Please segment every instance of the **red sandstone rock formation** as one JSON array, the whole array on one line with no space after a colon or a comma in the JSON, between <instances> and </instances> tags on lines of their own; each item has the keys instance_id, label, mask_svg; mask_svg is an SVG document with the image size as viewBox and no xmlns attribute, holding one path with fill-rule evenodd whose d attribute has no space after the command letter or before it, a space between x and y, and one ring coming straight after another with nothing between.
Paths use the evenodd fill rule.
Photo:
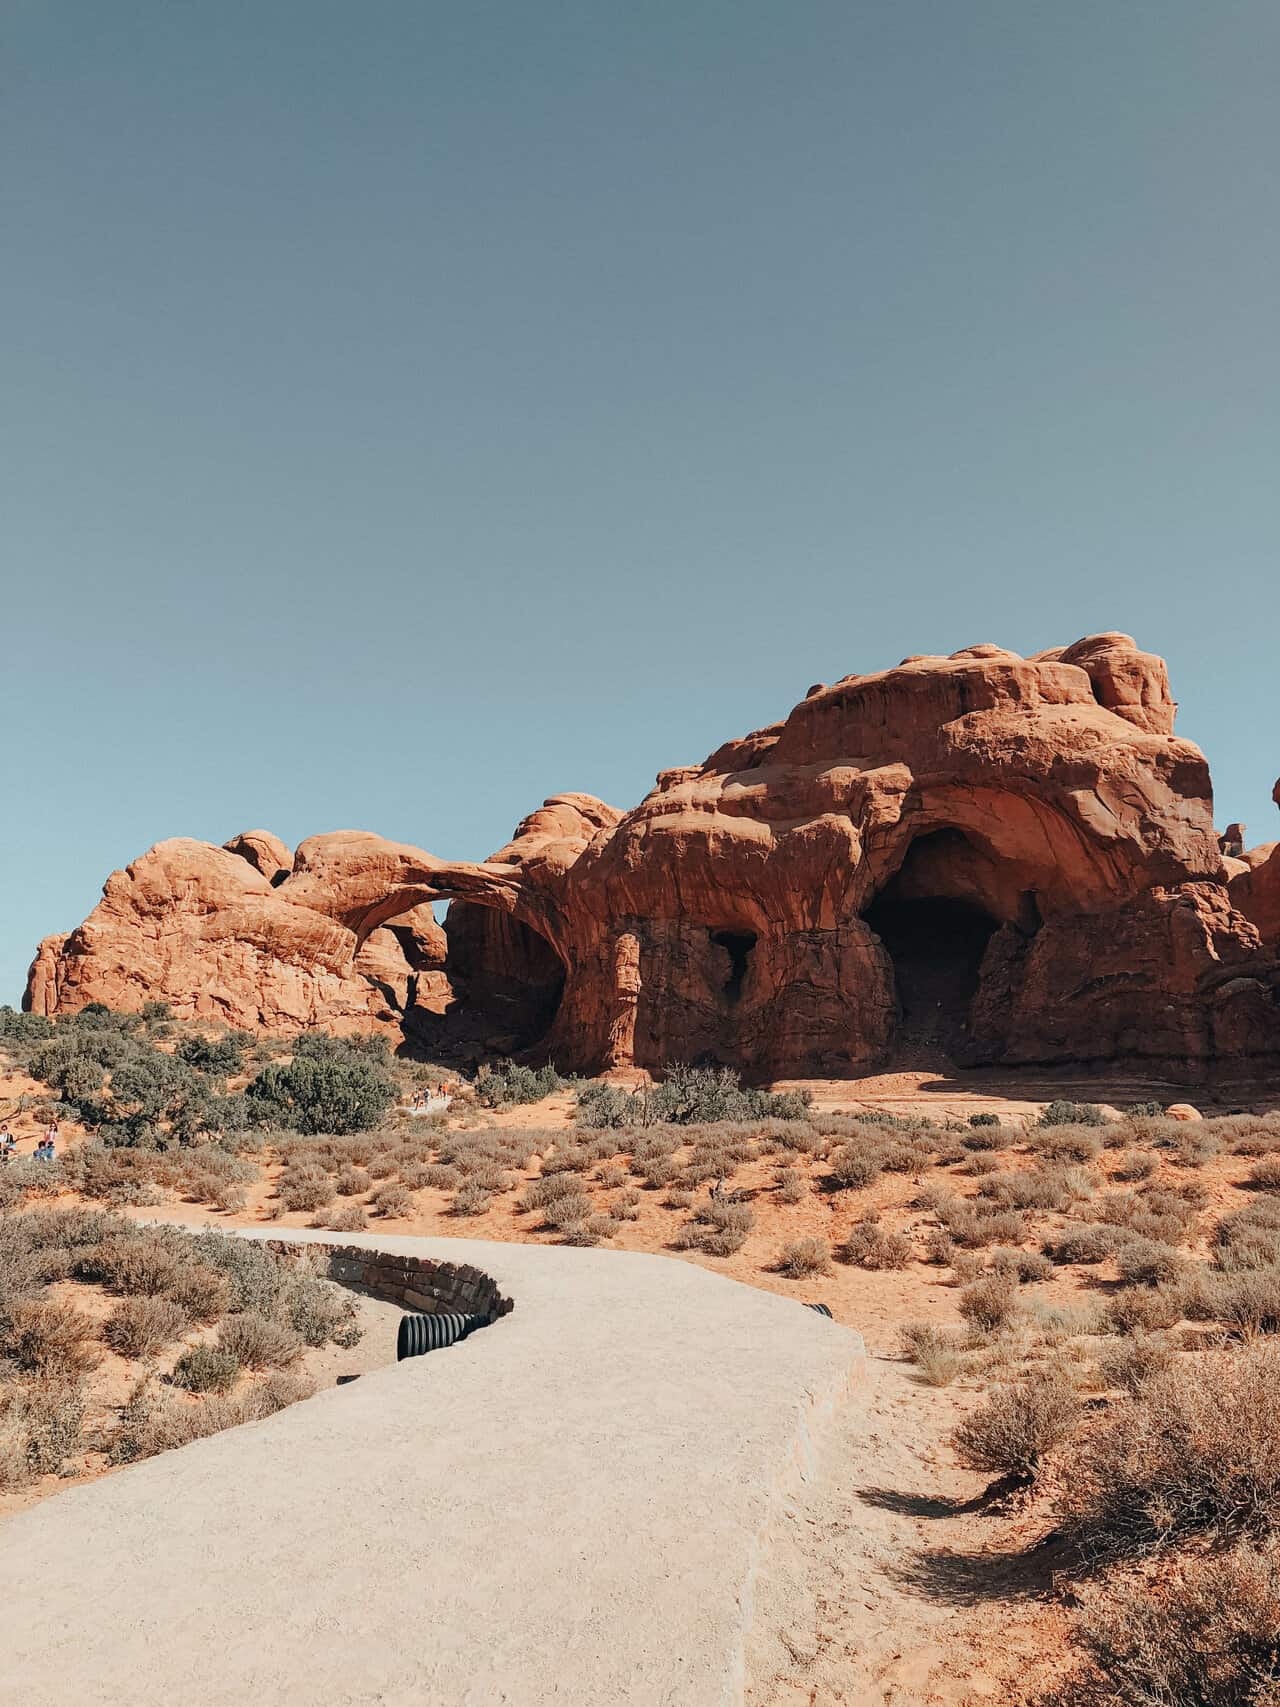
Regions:
<instances>
[{"instance_id":1,"label":"red sandstone rock formation","mask_svg":"<svg viewBox=\"0 0 1280 1707\"><path fill-rule=\"evenodd\" d=\"M702 764L664 772L647 798L625 817L585 795L556 796L521 824L511 844L481 864L456 863L357 831L310 838L293 856L262 831L236 838L223 850L166 842L108 883L103 902L76 933L41 944L27 998L40 1012L66 1011L94 998L129 1007L159 995L179 1009L257 1025L395 1026L429 1044L512 1049L536 1045L566 1067L650 1067L709 1056L766 1076L860 1070L912 1049L967 1062L1161 1061L1197 1073L1214 1062L1279 1054L1276 956L1263 948L1271 889L1219 849L1207 765L1196 747L1173 736L1174 707L1163 661L1110 633L1028 659L988 645L814 688L783 722L724 745ZM453 901L443 936L429 904Z\"/></svg>"},{"instance_id":2,"label":"red sandstone rock formation","mask_svg":"<svg viewBox=\"0 0 1280 1707\"><path fill-rule=\"evenodd\" d=\"M1231 879L1230 892L1233 904L1253 922L1267 946L1280 955L1280 842L1273 842L1245 852L1240 863L1243 868ZM1273 800L1280 807L1280 779L1273 789Z\"/></svg>"}]
</instances>

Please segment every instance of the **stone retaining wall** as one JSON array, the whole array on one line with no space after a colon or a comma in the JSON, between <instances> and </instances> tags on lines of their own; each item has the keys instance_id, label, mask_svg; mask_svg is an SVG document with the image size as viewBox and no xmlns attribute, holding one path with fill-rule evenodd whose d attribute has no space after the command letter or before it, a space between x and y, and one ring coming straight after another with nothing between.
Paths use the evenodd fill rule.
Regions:
<instances>
[{"instance_id":1,"label":"stone retaining wall","mask_svg":"<svg viewBox=\"0 0 1280 1707\"><path fill-rule=\"evenodd\" d=\"M376 1297L401 1305L408 1310L435 1313L454 1311L487 1315L491 1322L513 1311L515 1301L502 1294L492 1278L473 1266L423 1258L388 1254L354 1246L267 1240L268 1249L295 1261L306 1251L321 1251L328 1257L328 1277L340 1283L362 1287Z\"/></svg>"}]
</instances>

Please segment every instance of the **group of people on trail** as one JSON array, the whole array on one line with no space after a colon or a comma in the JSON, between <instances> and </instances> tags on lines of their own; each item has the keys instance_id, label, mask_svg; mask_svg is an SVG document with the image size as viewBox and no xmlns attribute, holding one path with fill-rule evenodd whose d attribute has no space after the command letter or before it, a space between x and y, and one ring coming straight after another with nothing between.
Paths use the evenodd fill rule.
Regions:
<instances>
[{"instance_id":1,"label":"group of people on trail","mask_svg":"<svg viewBox=\"0 0 1280 1707\"><path fill-rule=\"evenodd\" d=\"M59 1134L57 1122L52 1121L33 1152L33 1159L39 1161L51 1161L56 1159L56 1150ZM10 1129L8 1121L1 1121L0 1126L0 1164L8 1164L17 1153L17 1141Z\"/></svg>"},{"instance_id":2,"label":"group of people on trail","mask_svg":"<svg viewBox=\"0 0 1280 1707\"><path fill-rule=\"evenodd\" d=\"M443 1083L438 1086L434 1084L425 1089L416 1090L410 1102L409 1108L411 1112L430 1112L442 1106L447 1106L451 1100L451 1087L447 1084Z\"/></svg>"}]
</instances>

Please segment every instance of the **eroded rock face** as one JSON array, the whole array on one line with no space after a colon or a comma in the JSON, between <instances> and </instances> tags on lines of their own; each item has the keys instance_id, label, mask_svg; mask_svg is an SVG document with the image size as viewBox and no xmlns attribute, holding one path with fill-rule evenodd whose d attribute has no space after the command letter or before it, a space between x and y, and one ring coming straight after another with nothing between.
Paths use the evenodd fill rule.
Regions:
<instances>
[{"instance_id":1,"label":"eroded rock face","mask_svg":"<svg viewBox=\"0 0 1280 1707\"><path fill-rule=\"evenodd\" d=\"M1122 634L1104 634L1028 659L986 644L813 688L784 721L724 745L702 764L663 772L650 795L625 816L586 795L557 795L523 822L510 845L480 864L450 862L367 833L342 832L303 841L282 878L283 848L259 831L217 849L167 842L109 881L103 902L77 933L41 944L28 992L31 1005L52 1013L95 999L130 1006L154 995L243 1024L389 1025L436 1046L463 1039L472 1050L538 1048L563 1066L596 1071L712 1057L762 1077L846 1072L922 1055L968 1063L1163 1061L1194 1075L1214 1062L1280 1054L1280 1022L1264 869L1223 859L1204 756L1176 735L1166 666ZM453 900L443 935L429 904Z\"/></svg>"},{"instance_id":2,"label":"eroded rock face","mask_svg":"<svg viewBox=\"0 0 1280 1707\"><path fill-rule=\"evenodd\" d=\"M1253 922L1267 947L1280 956L1280 842L1274 842L1243 852L1240 864L1244 867L1231 878L1230 891L1233 904ZM1273 788L1273 800L1280 807L1280 779Z\"/></svg>"}]
</instances>

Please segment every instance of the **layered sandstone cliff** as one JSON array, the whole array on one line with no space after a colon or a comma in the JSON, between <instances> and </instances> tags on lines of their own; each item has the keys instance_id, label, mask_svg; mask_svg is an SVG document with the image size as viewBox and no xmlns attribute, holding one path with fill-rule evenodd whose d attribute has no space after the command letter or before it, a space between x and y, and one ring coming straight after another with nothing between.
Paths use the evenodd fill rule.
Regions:
<instances>
[{"instance_id":1,"label":"layered sandstone cliff","mask_svg":"<svg viewBox=\"0 0 1280 1707\"><path fill-rule=\"evenodd\" d=\"M98 1000L125 1007L160 996L185 1013L267 1028L387 1026L433 1046L537 1048L584 1071L712 1058L772 1076L868 1069L911 1050L966 1063L1162 1061L1188 1072L1280 1054L1272 879L1221 852L1204 756L1173 733L1175 710L1163 661L1110 633L1028 659L987 645L813 688L784 721L727 744L700 765L664 772L648 797L625 816L586 795L558 795L523 822L509 846L480 865L448 861L356 831L310 838L293 855L266 832L247 832L222 848L165 842L108 882L102 903L75 933L42 943L27 992L30 1005L50 1014ZM453 901L442 933L430 903Z\"/></svg>"}]
</instances>

